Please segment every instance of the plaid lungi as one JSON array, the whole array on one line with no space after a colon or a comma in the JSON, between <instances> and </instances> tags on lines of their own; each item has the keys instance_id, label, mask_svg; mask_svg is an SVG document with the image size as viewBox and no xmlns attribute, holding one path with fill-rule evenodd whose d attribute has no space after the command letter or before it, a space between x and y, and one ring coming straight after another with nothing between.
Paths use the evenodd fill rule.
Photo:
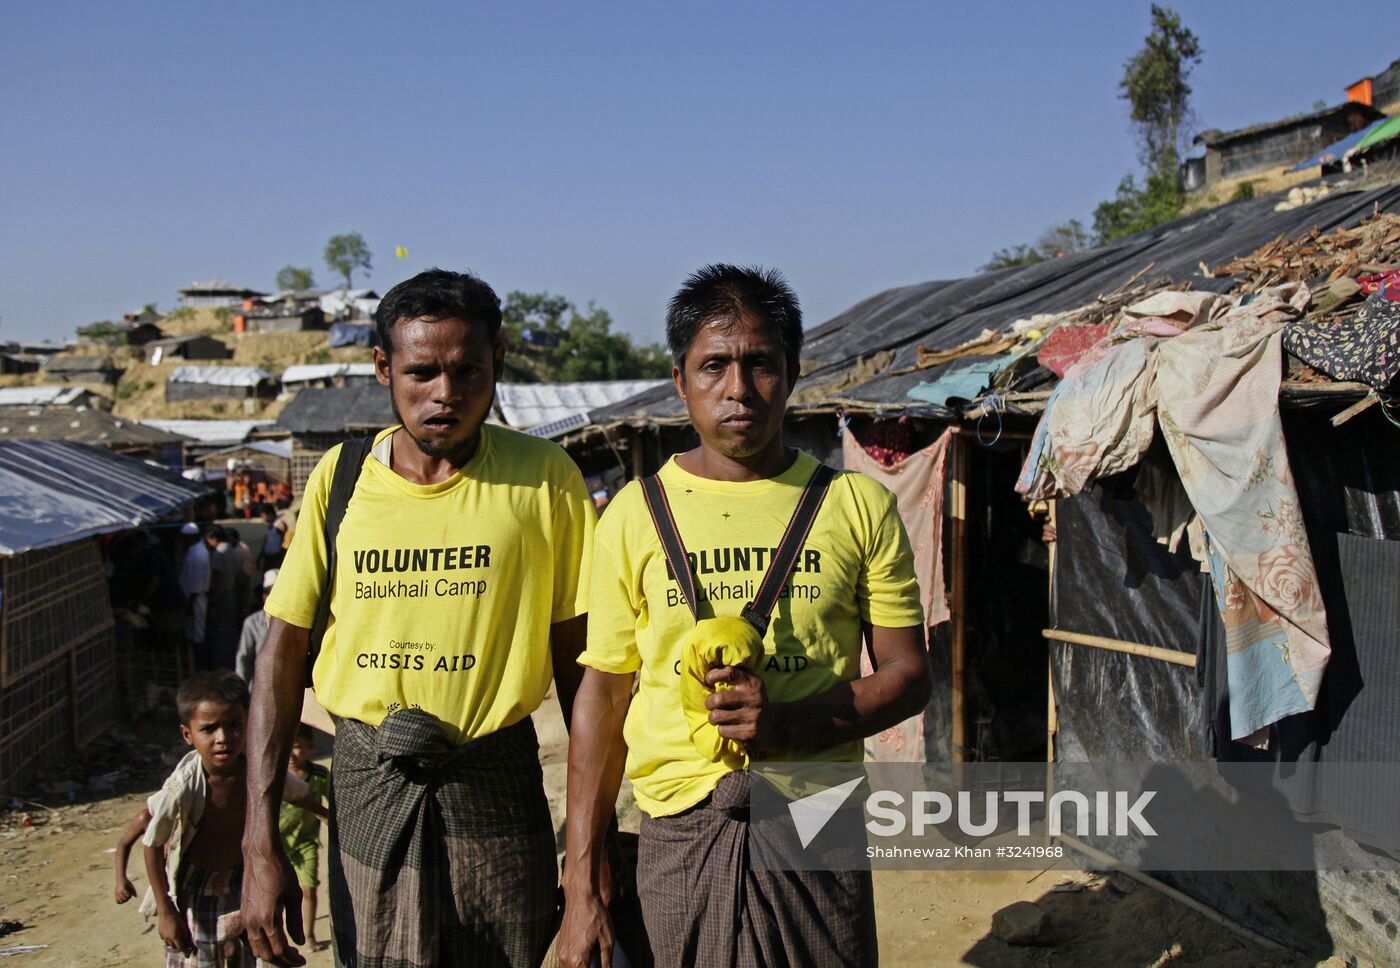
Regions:
<instances>
[{"instance_id":1,"label":"plaid lungi","mask_svg":"<svg viewBox=\"0 0 1400 968\"><path fill-rule=\"evenodd\" d=\"M750 869L749 777L745 771L725 775L707 801L672 817L642 817L638 864L638 888L648 935L657 966L715 966L719 968L784 968L790 966L864 968L878 964L872 879L869 871L773 871Z\"/></svg>"},{"instance_id":2,"label":"plaid lungi","mask_svg":"<svg viewBox=\"0 0 1400 968\"><path fill-rule=\"evenodd\" d=\"M243 931L240 908L242 867L224 871L208 871L186 864L180 873L177 894L179 907L185 918L197 953L188 959L178 950L166 948L164 968L253 968L258 962L241 942Z\"/></svg>"},{"instance_id":3,"label":"plaid lungi","mask_svg":"<svg viewBox=\"0 0 1400 968\"><path fill-rule=\"evenodd\" d=\"M410 708L387 717L378 730L354 720L338 719L330 797L329 895L337 964L351 968L430 968L441 965L538 966L557 926L557 872L554 833L539 762L537 738L530 718L456 748L449 744L433 716Z\"/></svg>"}]
</instances>

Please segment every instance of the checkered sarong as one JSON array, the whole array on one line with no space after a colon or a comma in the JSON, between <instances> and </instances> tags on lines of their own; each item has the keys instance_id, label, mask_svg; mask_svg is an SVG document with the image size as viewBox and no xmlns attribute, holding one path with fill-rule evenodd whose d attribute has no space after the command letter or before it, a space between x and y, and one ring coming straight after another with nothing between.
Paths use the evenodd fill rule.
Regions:
<instances>
[{"instance_id":1,"label":"checkered sarong","mask_svg":"<svg viewBox=\"0 0 1400 968\"><path fill-rule=\"evenodd\" d=\"M348 968L421 968L453 965L535 967L540 963L557 927L557 873L554 832L543 785L536 735L530 718L456 748L447 742L435 718L410 708L387 717L379 730L349 719L337 719L330 801L329 894L337 963Z\"/></svg>"},{"instance_id":2,"label":"checkered sarong","mask_svg":"<svg viewBox=\"0 0 1400 968\"><path fill-rule=\"evenodd\" d=\"M748 817L750 778L746 771L725 775L709 799L675 816L642 819L637 877L646 929L658 968L702 965L717 968L784 968L790 966L865 968L878 964L872 880L869 871L768 871L751 869Z\"/></svg>"},{"instance_id":3,"label":"checkered sarong","mask_svg":"<svg viewBox=\"0 0 1400 968\"><path fill-rule=\"evenodd\" d=\"M254 968L257 962L240 939L243 932L240 909L242 867L226 871L207 871L187 864L180 873L177 894L180 910L184 915L197 952L194 957L185 957L180 951L166 948L164 968Z\"/></svg>"}]
</instances>

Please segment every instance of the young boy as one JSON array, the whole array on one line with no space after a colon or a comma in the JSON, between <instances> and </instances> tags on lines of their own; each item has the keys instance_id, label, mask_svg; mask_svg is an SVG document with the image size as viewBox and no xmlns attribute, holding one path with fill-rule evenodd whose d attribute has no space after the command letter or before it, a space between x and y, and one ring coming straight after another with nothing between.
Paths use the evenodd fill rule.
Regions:
<instances>
[{"instance_id":1,"label":"young boy","mask_svg":"<svg viewBox=\"0 0 1400 968\"><path fill-rule=\"evenodd\" d=\"M141 912L158 914L158 932L166 947L166 968L253 968L255 961L238 940L243 928L239 914L242 871L241 843L243 834L246 793L244 742L249 697L246 683L228 670L198 673L181 685L176 698L183 738L192 748L146 805L152 817L143 839L146 869L151 888ZM309 807L313 805L305 782L288 776L284 797Z\"/></svg>"},{"instance_id":2,"label":"young boy","mask_svg":"<svg viewBox=\"0 0 1400 968\"><path fill-rule=\"evenodd\" d=\"M302 889L303 924L307 943L316 951L321 946L315 935L317 905L320 817L327 816L324 809L312 811L284 800L280 811L279 828L284 849ZM329 792L330 774L326 768L309 761L314 748L314 732L309 725L301 724L294 738L287 773L306 782L310 790L310 799L320 804Z\"/></svg>"}]
</instances>

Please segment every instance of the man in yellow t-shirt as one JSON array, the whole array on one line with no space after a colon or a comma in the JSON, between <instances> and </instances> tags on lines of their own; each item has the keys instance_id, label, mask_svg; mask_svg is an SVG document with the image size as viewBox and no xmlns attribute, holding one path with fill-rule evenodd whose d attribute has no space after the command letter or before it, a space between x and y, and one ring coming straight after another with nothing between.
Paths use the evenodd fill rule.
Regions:
<instances>
[{"instance_id":1,"label":"man in yellow t-shirt","mask_svg":"<svg viewBox=\"0 0 1400 968\"><path fill-rule=\"evenodd\" d=\"M696 625L668 563L638 481L632 482L610 503L596 535L584 679L576 701L569 761L565 918L559 945L564 965L585 966L593 951L610 952L614 934L603 898L602 838L625 766L643 813L637 890L657 965L872 964L876 956L870 872L766 872L746 868L748 772L698 754L682 703L682 640ZM705 682L730 686L708 697L709 722L753 759L860 760L861 739L921 711L930 691L921 606L909 543L890 493L873 479L841 472L832 482L772 615L756 668L711 667ZM671 302L666 326L675 382L701 446L672 458L658 474L695 577L698 617L736 616L753 597L817 461L784 445L781 429L786 403L797 377L802 331L796 298L776 272L716 265L692 275ZM863 637L870 639L877 671L862 679L859 660Z\"/></svg>"},{"instance_id":2,"label":"man in yellow t-shirt","mask_svg":"<svg viewBox=\"0 0 1400 968\"><path fill-rule=\"evenodd\" d=\"M255 954L278 964L299 963L283 932L282 919L298 944L296 884L279 846L276 779L284 770L299 711L311 629L324 586L331 582L330 615L312 673L317 699L337 720L330 822L330 903L338 963L417 965L475 964L538 965L551 939L557 911L555 845L531 716L554 680L567 717L581 672L576 661L584 643L588 564L596 515L580 473L560 448L547 441L485 423L504 360L499 299L486 283L469 275L433 269L396 286L383 299L376 316L382 347L374 351L377 376L390 390L399 426L379 432L363 462L336 537L333 574L324 529L340 448L329 452L309 478L296 533L266 606L271 626L259 663L249 734L249 797L245 843L244 920Z\"/></svg>"}]
</instances>

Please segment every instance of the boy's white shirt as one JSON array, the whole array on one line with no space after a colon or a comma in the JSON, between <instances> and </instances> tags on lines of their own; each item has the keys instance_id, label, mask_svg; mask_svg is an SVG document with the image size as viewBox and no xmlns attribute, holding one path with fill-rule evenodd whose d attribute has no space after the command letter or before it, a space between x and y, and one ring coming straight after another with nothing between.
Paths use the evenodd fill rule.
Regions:
<instances>
[{"instance_id":1,"label":"boy's white shirt","mask_svg":"<svg viewBox=\"0 0 1400 968\"><path fill-rule=\"evenodd\" d=\"M194 840L206 804L208 785L199 753L192 749L181 760L159 790L146 800L151 819L141 840L143 846L156 847L166 846L166 875L171 899L178 906L178 876L183 854ZM306 781L287 772L283 792L283 799L298 800L309 795L310 789ZM157 913L153 890L148 886L139 911L148 917Z\"/></svg>"}]
</instances>

